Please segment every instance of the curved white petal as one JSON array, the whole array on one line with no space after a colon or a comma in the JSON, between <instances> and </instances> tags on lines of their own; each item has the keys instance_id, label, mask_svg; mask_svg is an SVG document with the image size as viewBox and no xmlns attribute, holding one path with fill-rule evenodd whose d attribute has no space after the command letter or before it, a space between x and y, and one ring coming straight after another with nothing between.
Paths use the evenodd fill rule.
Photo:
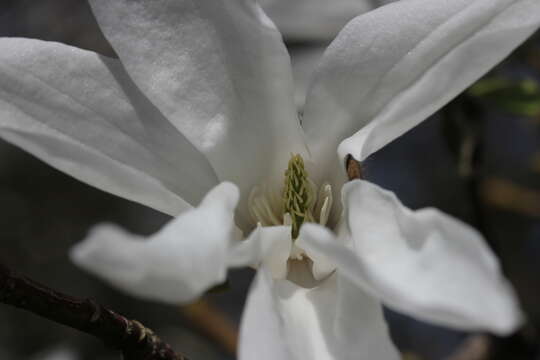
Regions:
<instances>
[{"instance_id":1,"label":"curved white petal","mask_svg":"<svg viewBox=\"0 0 540 360\"><path fill-rule=\"evenodd\" d=\"M324 360L391 360L400 358L389 338L387 328L380 305L377 301L344 278L337 275L332 276L313 289L302 288L286 280L273 281L263 267L258 273L250 290L240 329L239 359L269 359L299 360L303 359Z\"/></svg>"},{"instance_id":2,"label":"curved white petal","mask_svg":"<svg viewBox=\"0 0 540 360\"><path fill-rule=\"evenodd\" d=\"M371 9L373 5L371 0L336 0L332 1L324 0L259 0L259 2L267 14L272 19L286 39L298 41L321 41L333 39L336 35L345 25L352 18Z\"/></svg>"},{"instance_id":3,"label":"curved white petal","mask_svg":"<svg viewBox=\"0 0 540 360\"><path fill-rule=\"evenodd\" d=\"M53 166L81 180L108 192L136 201L173 215L199 202L207 191L217 183L217 178L205 157L189 143L135 87L117 60L106 58L91 52L56 43L20 38L0 38L0 137L19 146Z\"/></svg>"},{"instance_id":4,"label":"curved white petal","mask_svg":"<svg viewBox=\"0 0 540 360\"><path fill-rule=\"evenodd\" d=\"M540 26L540 2L536 0L409 0L400 1L378 8L351 21L331 44L324 55L306 99L303 122L312 156L325 164L336 161L335 150L339 143L338 153L341 159L350 153L358 160L362 160L431 115L499 62Z\"/></svg>"},{"instance_id":5,"label":"curved white petal","mask_svg":"<svg viewBox=\"0 0 540 360\"><path fill-rule=\"evenodd\" d=\"M287 262L291 249L292 242L291 239L291 226L280 226L262 227L258 226L246 239L232 246L229 255L229 266L239 267L244 266L250 266L257 267L261 265L267 268L275 279L284 279L287 274Z\"/></svg>"},{"instance_id":6,"label":"curved white petal","mask_svg":"<svg viewBox=\"0 0 540 360\"><path fill-rule=\"evenodd\" d=\"M314 71L326 48L325 46L300 46L296 47L292 46L289 50L291 58L294 83L294 98L296 106L299 112L302 112L304 107L307 90Z\"/></svg>"},{"instance_id":7,"label":"curved white petal","mask_svg":"<svg viewBox=\"0 0 540 360\"><path fill-rule=\"evenodd\" d=\"M313 264L311 269L313 277L317 280L321 280L325 278L329 275L336 270L335 264L323 254L316 252L311 251L308 246L307 250L303 247L306 241L309 242L309 238L313 236L326 236L326 232L322 231L323 232L316 233L317 230L313 230L308 233L304 233L304 226L302 226L298 237L296 240L295 245L299 248L312 260ZM322 226L321 227L317 227L317 229L324 229ZM339 239L335 239L336 242L341 242Z\"/></svg>"},{"instance_id":8,"label":"curved white petal","mask_svg":"<svg viewBox=\"0 0 540 360\"><path fill-rule=\"evenodd\" d=\"M241 188L242 217L248 221L245 202L252 187L265 181L272 175L281 174L286 167L291 152L305 153L305 147L294 104L290 60L279 33L257 4L251 0L214 1L208 0L190 1L186 0L91 0L92 9L104 33L116 51L127 70L142 90L184 135L202 152L206 154L220 179L232 181Z\"/></svg>"},{"instance_id":9,"label":"curved white petal","mask_svg":"<svg viewBox=\"0 0 540 360\"><path fill-rule=\"evenodd\" d=\"M345 219L352 243L349 247L336 244L331 237L314 236L305 246L328 257L354 282L382 300L388 306L426 321L466 330L487 330L500 334L508 334L520 325L522 319L518 304L512 289L501 273L497 260L478 232L467 225L435 209L429 208L413 211L404 207L393 194L365 181L357 180L344 185L343 200L346 213ZM310 225L304 231L311 232Z\"/></svg>"},{"instance_id":10,"label":"curved white petal","mask_svg":"<svg viewBox=\"0 0 540 360\"><path fill-rule=\"evenodd\" d=\"M147 239L128 233L114 225L98 225L84 241L74 246L71 252L71 259L79 266L103 278L121 290L142 298L151 299L172 303L191 301L208 288L225 281L227 268L227 253L232 242L236 240L233 216L239 196L237 187L230 183L221 183L209 192L198 207L183 213L154 235Z\"/></svg>"},{"instance_id":11,"label":"curved white petal","mask_svg":"<svg viewBox=\"0 0 540 360\"><path fill-rule=\"evenodd\" d=\"M294 360L287 346L285 335L282 331L282 325L280 315L276 306L272 285L272 276L263 268L258 271L256 276L251 286L244 309L240 327L240 334L238 350L238 360L250 360L254 359L263 360L272 360L276 359L285 360Z\"/></svg>"}]
</instances>

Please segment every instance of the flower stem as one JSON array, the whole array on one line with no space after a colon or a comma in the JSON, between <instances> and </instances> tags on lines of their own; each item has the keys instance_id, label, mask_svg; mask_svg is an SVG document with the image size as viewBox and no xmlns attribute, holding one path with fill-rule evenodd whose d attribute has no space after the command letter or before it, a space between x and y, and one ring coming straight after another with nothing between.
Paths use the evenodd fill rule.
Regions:
<instances>
[{"instance_id":1,"label":"flower stem","mask_svg":"<svg viewBox=\"0 0 540 360\"><path fill-rule=\"evenodd\" d=\"M31 312L50 320L73 328L96 337L108 345L121 351L124 360L189 360L185 356L177 354L164 342L150 330L137 321L128 319L101 305L90 299L83 299L70 296L56 291L15 272L0 263L0 302Z\"/></svg>"}]
</instances>

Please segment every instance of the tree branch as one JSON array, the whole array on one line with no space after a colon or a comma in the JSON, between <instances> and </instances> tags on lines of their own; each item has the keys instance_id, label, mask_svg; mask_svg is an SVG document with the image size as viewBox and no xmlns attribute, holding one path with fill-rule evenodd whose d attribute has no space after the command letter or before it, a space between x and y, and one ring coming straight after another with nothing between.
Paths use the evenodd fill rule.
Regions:
<instances>
[{"instance_id":1,"label":"tree branch","mask_svg":"<svg viewBox=\"0 0 540 360\"><path fill-rule=\"evenodd\" d=\"M197 302L180 307L180 310L185 318L199 331L209 339L216 343L229 354L233 356L237 355L238 333L237 328L228 317L207 301L200 298Z\"/></svg>"},{"instance_id":2,"label":"tree branch","mask_svg":"<svg viewBox=\"0 0 540 360\"><path fill-rule=\"evenodd\" d=\"M73 328L96 337L108 345L121 351L125 360L188 360L187 357L175 353L168 344L164 342L150 330L137 321L128 319L101 305L90 299L83 299L69 296L56 291L12 271L0 263L0 302L28 311L53 321Z\"/></svg>"},{"instance_id":3,"label":"tree branch","mask_svg":"<svg viewBox=\"0 0 540 360\"><path fill-rule=\"evenodd\" d=\"M465 339L463 342L450 357L446 358L446 360L487 360L491 358L492 354L493 346L492 341L488 335L480 334L474 334Z\"/></svg>"}]
</instances>

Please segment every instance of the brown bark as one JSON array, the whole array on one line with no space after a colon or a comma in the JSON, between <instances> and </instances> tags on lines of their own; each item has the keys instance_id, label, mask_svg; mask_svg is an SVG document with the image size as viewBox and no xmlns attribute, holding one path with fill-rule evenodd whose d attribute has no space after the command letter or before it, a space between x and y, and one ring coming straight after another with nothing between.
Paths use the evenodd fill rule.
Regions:
<instances>
[{"instance_id":1,"label":"brown bark","mask_svg":"<svg viewBox=\"0 0 540 360\"><path fill-rule=\"evenodd\" d=\"M155 334L136 320L130 320L90 299L83 299L74 297L58 292L15 272L0 264L0 302L28 311L50 320L73 328L96 337L104 342L105 344L121 351L125 360L189 360L185 356L177 354Z\"/></svg>"}]
</instances>

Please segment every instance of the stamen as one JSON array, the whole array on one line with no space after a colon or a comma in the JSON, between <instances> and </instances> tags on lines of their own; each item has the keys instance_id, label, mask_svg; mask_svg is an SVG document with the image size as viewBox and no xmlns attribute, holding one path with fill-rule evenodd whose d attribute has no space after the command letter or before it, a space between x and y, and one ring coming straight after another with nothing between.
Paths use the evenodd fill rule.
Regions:
<instances>
[{"instance_id":1,"label":"stamen","mask_svg":"<svg viewBox=\"0 0 540 360\"><path fill-rule=\"evenodd\" d=\"M301 225L306 222L315 222L324 226L328 223L333 203L332 189L330 183L324 183L316 192L317 186L308 176L302 157L294 154L289 161L289 165L285 173L285 183L281 197L268 186L255 186L252 190L248 199L248 205L249 211L255 223L262 226L291 225L291 236L293 240L298 237Z\"/></svg>"},{"instance_id":2,"label":"stamen","mask_svg":"<svg viewBox=\"0 0 540 360\"><path fill-rule=\"evenodd\" d=\"M251 215L255 222L262 224L264 226L279 225L282 223L280 219L282 215L277 215L275 210L271 203L271 199L277 197L272 195L271 193L265 186L262 191L259 186L255 186L252 190L248 199L248 208Z\"/></svg>"},{"instance_id":3,"label":"stamen","mask_svg":"<svg viewBox=\"0 0 540 360\"><path fill-rule=\"evenodd\" d=\"M301 226L307 222L317 223L323 226L327 226L330 218L333 201L332 189L330 183L324 183L319 187L309 178L302 157L298 155L292 155L285 173L284 186L280 194L278 189L270 186L255 186L250 193L248 200L248 208L256 226L268 226L283 225L291 227L290 238L292 244L286 265L286 272L289 280L306 285L304 276L288 277L296 271L289 270L291 266L301 266L313 272L313 287L322 276L327 276L328 264L320 265L319 259L316 263L306 254L305 250L297 246L295 242L299 235Z\"/></svg>"},{"instance_id":4,"label":"stamen","mask_svg":"<svg viewBox=\"0 0 540 360\"><path fill-rule=\"evenodd\" d=\"M289 213L285 213L283 217L283 225L287 226L291 226L292 225L292 221L291 216Z\"/></svg>"},{"instance_id":5,"label":"stamen","mask_svg":"<svg viewBox=\"0 0 540 360\"><path fill-rule=\"evenodd\" d=\"M303 260L306 255L304 251L295 245L293 244L289 258L293 260Z\"/></svg>"},{"instance_id":6,"label":"stamen","mask_svg":"<svg viewBox=\"0 0 540 360\"><path fill-rule=\"evenodd\" d=\"M333 198L331 185L329 183L325 183L319 188L318 201L316 207L318 211L316 214L319 219L319 224L324 226L327 225L328 220L333 203Z\"/></svg>"}]
</instances>

